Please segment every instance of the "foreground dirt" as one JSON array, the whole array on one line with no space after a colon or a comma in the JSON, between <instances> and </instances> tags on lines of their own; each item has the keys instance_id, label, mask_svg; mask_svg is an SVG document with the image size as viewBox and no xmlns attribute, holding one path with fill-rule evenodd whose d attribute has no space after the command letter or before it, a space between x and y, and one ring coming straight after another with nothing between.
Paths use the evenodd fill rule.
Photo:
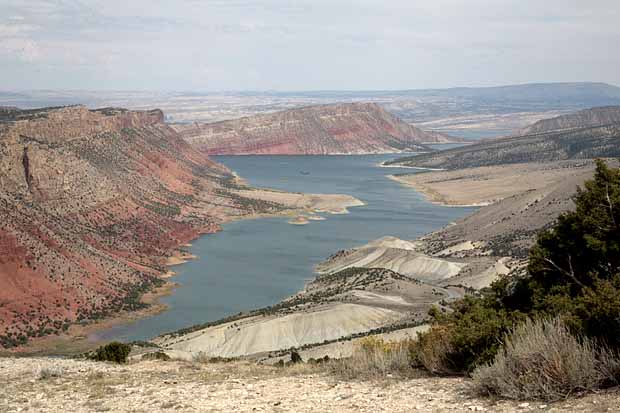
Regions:
<instances>
[{"instance_id":1,"label":"foreground dirt","mask_svg":"<svg viewBox=\"0 0 620 413\"><path fill-rule=\"evenodd\" d=\"M0 411L77 412L111 411L120 412L186 411L215 412L411 412L458 412L481 411L501 412L548 411L596 412L619 411L620 399L617 392L608 392L553 404L534 402L497 401L471 396L469 380L461 378L383 378L379 380L344 380L309 365L280 368L261 366L247 363L209 364L182 362L140 362L122 366L82 361L50 359L0 359ZM42 378L42 372L56 371L58 377Z\"/></svg>"}]
</instances>

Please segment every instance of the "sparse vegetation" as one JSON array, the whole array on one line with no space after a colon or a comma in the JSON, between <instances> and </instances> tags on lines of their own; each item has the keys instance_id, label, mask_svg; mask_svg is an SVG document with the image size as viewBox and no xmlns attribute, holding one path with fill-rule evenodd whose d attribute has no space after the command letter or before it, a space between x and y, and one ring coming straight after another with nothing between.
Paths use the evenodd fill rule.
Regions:
<instances>
[{"instance_id":1,"label":"sparse vegetation","mask_svg":"<svg viewBox=\"0 0 620 413\"><path fill-rule=\"evenodd\" d=\"M54 366L50 367L45 367L40 369L39 374L39 379L42 380L46 380L52 378L57 378L62 376L63 370L59 367Z\"/></svg>"},{"instance_id":2,"label":"sparse vegetation","mask_svg":"<svg viewBox=\"0 0 620 413\"><path fill-rule=\"evenodd\" d=\"M292 363L302 363L303 361L302 357L300 355L296 350L292 350L290 354L291 362Z\"/></svg>"},{"instance_id":3,"label":"sparse vegetation","mask_svg":"<svg viewBox=\"0 0 620 413\"><path fill-rule=\"evenodd\" d=\"M193 362L198 363L204 364L209 363L227 363L239 360L238 358L230 357L216 357L210 356L203 352L199 352L194 354L192 360Z\"/></svg>"},{"instance_id":4,"label":"sparse vegetation","mask_svg":"<svg viewBox=\"0 0 620 413\"><path fill-rule=\"evenodd\" d=\"M97 349L91 354L87 357L96 361L105 361L117 363L121 364L126 362L131 349L130 345L118 342L112 342L102 346Z\"/></svg>"},{"instance_id":5,"label":"sparse vegetation","mask_svg":"<svg viewBox=\"0 0 620 413\"><path fill-rule=\"evenodd\" d=\"M154 351L156 352L152 352L146 353L141 356L141 360L153 360L166 361L170 361L171 357L166 354L165 352L161 351Z\"/></svg>"},{"instance_id":6,"label":"sparse vegetation","mask_svg":"<svg viewBox=\"0 0 620 413\"><path fill-rule=\"evenodd\" d=\"M617 354L620 342L620 170L609 168L599 160L595 176L574 197L577 210L561 215L556 225L540 234L536 246L531 250L527 274L519 277L504 277L477 296L470 296L454 304L452 313L443 313L435 309L430 313L435 323L428 332L422 333L414 349L414 360L434 373L472 373L473 369L480 390L506 397L555 400L578 391L586 391L617 383L620 359Z\"/></svg>"},{"instance_id":7,"label":"sparse vegetation","mask_svg":"<svg viewBox=\"0 0 620 413\"><path fill-rule=\"evenodd\" d=\"M412 353L413 341L403 341L397 342L385 341L376 337L368 337L361 340L351 357L339 360L330 361L327 365L328 369L333 373L349 378L368 377L383 377L389 374L400 373L398 374L409 375L413 372L412 368Z\"/></svg>"},{"instance_id":8,"label":"sparse vegetation","mask_svg":"<svg viewBox=\"0 0 620 413\"><path fill-rule=\"evenodd\" d=\"M480 393L495 395L512 399L540 399L548 401L556 401L586 391L592 391L611 384L617 384L620 377L620 359L605 347L598 345L592 339L574 336L561 319L557 318L533 321L529 320L515 328L513 332L506 337L503 348L499 352L492 363L477 368L472 375L477 389Z\"/></svg>"}]
</instances>

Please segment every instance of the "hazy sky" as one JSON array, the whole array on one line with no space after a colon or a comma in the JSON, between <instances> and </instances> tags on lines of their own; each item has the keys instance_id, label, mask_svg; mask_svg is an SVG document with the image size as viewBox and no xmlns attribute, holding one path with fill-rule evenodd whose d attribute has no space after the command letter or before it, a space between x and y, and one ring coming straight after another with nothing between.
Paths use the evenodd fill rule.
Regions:
<instances>
[{"instance_id":1,"label":"hazy sky","mask_svg":"<svg viewBox=\"0 0 620 413\"><path fill-rule=\"evenodd\" d=\"M235 90L335 90L403 89L460 86L477 86L546 81L601 81L620 85L620 0L242 0L0 0L0 89L68 89Z\"/></svg>"}]
</instances>

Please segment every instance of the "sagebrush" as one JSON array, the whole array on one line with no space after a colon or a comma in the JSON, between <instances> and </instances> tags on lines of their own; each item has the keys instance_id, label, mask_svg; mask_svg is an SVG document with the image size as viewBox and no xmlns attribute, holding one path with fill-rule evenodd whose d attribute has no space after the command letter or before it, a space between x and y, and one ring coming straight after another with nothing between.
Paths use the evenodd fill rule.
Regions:
<instances>
[{"instance_id":1,"label":"sagebrush","mask_svg":"<svg viewBox=\"0 0 620 413\"><path fill-rule=\"evenodd\" d=\"M538 399L548 401L556 401L586 391L593 391L616 383L620 373L620 360L617 355L606 347L587 337L577 337L573 335L562 319L556 318L533 321L529 320L515 328L505 339L504 347L498 352L493 362L477 368L473 373L473 378L477 392L513 399Z\"/></svg>"}]
</instances>

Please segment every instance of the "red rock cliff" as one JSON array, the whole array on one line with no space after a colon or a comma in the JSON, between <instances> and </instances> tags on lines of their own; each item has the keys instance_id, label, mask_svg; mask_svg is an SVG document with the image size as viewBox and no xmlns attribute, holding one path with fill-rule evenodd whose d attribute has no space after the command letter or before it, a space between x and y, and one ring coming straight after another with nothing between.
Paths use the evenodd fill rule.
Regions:
<instances>
[{"instance_id":1,"label":"red rock cliff","mask_svg":"<svg viewBox=\"0 0 620 413\"><path fill-rule=\"evenodd\" d=\"M74 322L95 320L122 310L133 310L141 306L138 299L141 293L160 283L165 260L173 249L202 233L216 231L223 216L244 213L246 207L226 190L232 176L229 171L194 149L172 129L164 124L161 111L135 112L118 109L88 110L82 106L37 110L0 109L0 287L0 346L10 347L24 343L29 338L58 333Z\"/></svg>"},{"instance_id":2,"label":"red rock cliff","mask_svg":"<svg viewBox=\"0 0 620 413\"><path fill-rule=\"evenodd\" d=\"M177 125L173 126L189 142L197 148L207 154L356 154L427 150L423 143L437 143L449 141L449 137L436 133L423 131L400 120L373 103L350 103L307 107L209 124Z\"/></svg>"}]
</instances>

